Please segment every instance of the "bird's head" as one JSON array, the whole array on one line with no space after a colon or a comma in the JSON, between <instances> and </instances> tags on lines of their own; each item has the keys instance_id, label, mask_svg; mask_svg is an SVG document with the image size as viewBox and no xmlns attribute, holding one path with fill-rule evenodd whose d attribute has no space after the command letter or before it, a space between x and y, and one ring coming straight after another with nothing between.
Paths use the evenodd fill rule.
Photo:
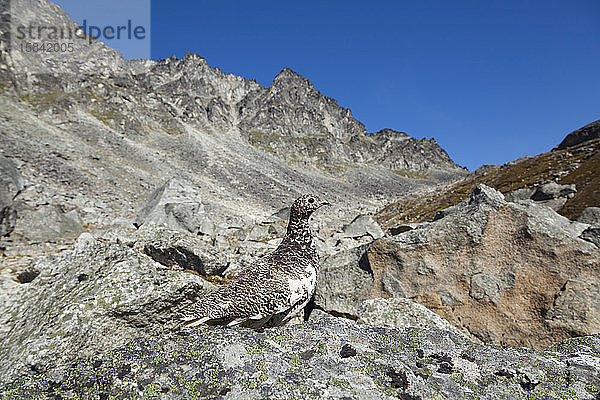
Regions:
<instances>
[{"instance_id":1,"label":"bird's head","mask_svg":"<svg viewBox=\"0 0 600 400\"><path fill-rule=\"evenodd\" d=\"M329 205L330 203L326 201L315 195L306 194L296 199L292 205L290 213L295 216L307 218L316 210L321 207L325 205Z\"/></svg>"}]
</instances>

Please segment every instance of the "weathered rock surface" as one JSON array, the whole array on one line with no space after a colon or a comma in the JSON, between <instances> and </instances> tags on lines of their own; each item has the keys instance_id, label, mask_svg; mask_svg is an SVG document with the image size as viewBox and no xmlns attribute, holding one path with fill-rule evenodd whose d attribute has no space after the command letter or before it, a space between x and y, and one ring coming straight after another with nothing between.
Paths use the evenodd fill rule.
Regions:
<instances>
[{"instance_id":1,"label":"weathered rock surface","mask_svg":"<svg viewBox=\"0 0 600 400\"><path fill-rule=\"evenodd\" d=\"M579 222L585 223L591 225L596 225L600 224L600 207L587 207L587 208L583 210L581 215L580 216L577 220Z\"/></svg>"},{"instance_id":2,"label":"weathered rock surface","mask_svg":"<svg viewBox=\"0 0 600 400\"><path fill-rule=\"evenodd\" d=\"M13 161L5 157L0 157L0 237L10 234L14 229L17 218L17 211L13 205L14 199L24 187L25 183L23 178L17 169Z\"/></svg>"},{"instance_id":3,"label":"weathered rock surface","mask_svg":"<svg viewBox=\"0 0 600 400\"><path fill-rule=\"evenodd\" d=\"M406 297L429 308L453 324L488 343L519 345L541 349L563 338L600 332L600 253L596 246L578 237L589 225L570 221L546 207L532 203L510 203L505 201L502 194L481 184L466 200L441 212L434 222L392 237L376 240L369 249L367 257L375 280L369 297Z\"/></svg>"},{"instance_id":4,"label":"weathered rock surface","mask_svg":"<svg viewBox=\"0 0 600 400\"><path fill-rule=\"evenodd\" d=\"M567 197L576 193L576 188L574 184L568 185L561 185L554 182L550 182L545 184L538 187L535 191L531 197L532 200L537 201L541 201L554 199L562 197Z\"/></svg>"},{"instance_id":5,"label":"weathered rock surface","mask_svg":"<svg viewBox=\"0 0 600 400\"><path fill-rule=\"evenodd\" d=\"M225 249L220 249L214 246L209 242L200 240L196 237L173 231L166 229L163 225L144 224L135 235L135 247L139 249L156 261L168 267L177 267L181 269L193 270L197 272L201 275L220 275L228 266L229 261Z\"/></svg>"},{"instance_id":6,"label":"weathered rock surface","mask_svg":"<svg viewBox=\"0 0 600 400\"><path fill-rule=\"evenodd\" d=\"M373 283L373 276L365 253L369 245L364 245L338 252L326 258L321 262L314 299L314 303L316 307L330 313L344 315L356 318L356 310L361 301L367 297Z\"/></svg>"},{"instance_id":7,"label":"weathered rock surface","mask_svg":"<svg viewBox=\"0 0 600 400\"><path fill-rule=\"evenodd\" d=\"M343 227L342 231L345 237L356 239L358 239L363 236L368 235L375 239L379 239L385 235L383 231L379 225L373 219L370 215L363 214L358 216L351 222Z\"/></svg>"},{"instance_id":8,"label":"weathered rock surface","mask_svg":"<svg viewBox=\"0 0 600 400\"><path fill-rule=\"evenodd\" d=\"M392 328L407 328L411 327L428 328L436 328L452 332L472 340L473 338L461 331L444 319L429 309L408 299L399 297L393 298L381 298L365 300L359 306L357 310L358 322L374 326Z\"/></svg>"},{"instance_id":9,"label":"weathered rock surface","mask_svg":"<svg viewBox=\"0 0 600 400\"><path fill-rule=\"evenodd\" d=\"M6 383L0 391L0 396L12 399L51 398L87 399L91 398L135 399L152 397L167 399L297 399L320 398L347 399L423 399L508 398L595 399L600 391L600 339L598 335L564 341L543 352L517 348L479 345L451 333L437 329L410 328L402 330L371 327L338 318L328 317L313 323L257 331L241 328L202 327L198 329L132 341L99 357L83 360L59 370Z\"/></svg>"},{"instance_id":10,"label":"weathered rock surface","mask_svg":"<svg viewBox=\"0 0 600 400\"><path fill-rule=\"evenodd\" d=\"M116 348L134 338L163 334L179 324L174 318L175 309L186 304L212 287L208 282L193 274L168 270L148 257L123 244L99 242L88 233L83 233L78 239L72 249L51 258L37 260L35 267L42 273L30 283L22 285L0 314L0 325L9 328L0 342L0 376L5 380L19 375L46 371L56 366L68 365L79 358L86 357Z\"/></svg>"},{"instance_id":11,"label":"weathered rock surface","mask_svg":"<svg viewBox=\"0 0 600 400\"><path fill-rule=\"evenodd\" d=\"M600 248L600 224L596 224L598 225L591 226L584 231L582 233L580 236L581 238L594 244L598 247Z\"/></svg>"},{"instance_id":12,"label":"weathered rock surface","mask_svg":"<svg viewBox=\"0 0 600 400\"><path fill-rule=\"evenodd\" d=\"M85 230L80 222L62 211L58 206L52 205L45 205L36 211L27 215L17 223L14 233L32 242L46 242L57 239L66 238L73 238L78 236Z\"/></svg>"},{"instance_id":13,"label":"weathered rock surface","mask_svg":"<svg viewBox=\"0 0 600 400\"><path fill-rule=\"evenodd\" d=\"M146 223L137 230L131 227L116 226L94 234L99 240L120 243L147 255L155 261L168 268L195 271L202 276L222 274L238 249L225 243L213 241L211 237L193 235L188 232L181 232L172 230L163 225L156 225L152 223Z\"/></svg>"},{"instance_id":14,"label":"weathered rock surface","mask_svg":"<svg viewBox=\"0 0 600 400\"><path fill-rule=\"evenodd\" d=\"M536 188L530 198L532 200L545 205L556 211L558 211L564 206L568 199L573 197L577 191L575 184L563 185L553 182L548 182Z\"/></svg>"},{"instance_id":15,"label":"weathered rock surface","mask_svg":"<svg viewBox=\"0 0 600 400\"><path fill-rule=\"evenodd\" d=\"M188 232L195 234L210 234L214 233L214 225L206 213L204 206L201 201L201 195L198 189L191 185L187 182L180 179L170 179L165 183L153 192L148 200L140 210L137 215L134 224L139 227L145 224L150 223L157 225L163 224L173 230Z\"/></svg>"},{"instance_id":16,"label":"weathered rock surface","mask_svg":"<svg viewBox=\"0 0 600 400\"><path fill-rule=\"evenodd\" d=\"M530 200L536 191L536 189L534 188L522 188L505 195L505 200L509 202L514 202Z\"/></svg>"}]
</instances>

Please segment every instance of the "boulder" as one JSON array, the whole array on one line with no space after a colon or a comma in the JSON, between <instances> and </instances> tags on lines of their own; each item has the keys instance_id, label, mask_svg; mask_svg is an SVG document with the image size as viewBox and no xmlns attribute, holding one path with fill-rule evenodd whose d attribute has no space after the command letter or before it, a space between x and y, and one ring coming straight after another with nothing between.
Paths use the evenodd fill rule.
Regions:
<instances>
[{"instance_id":1,"label":"boulder","mask_svg":"<svg viewBox=\"0 0 600 400\"><path fill-rule=\"evenodd\" d=\"M549 208L535 203L507 203L501 193L481 184L466 200L440 213L434 222L389 238L382 238L372 243L368 251L368 258L374 281L369 297L404 297L423 305L461 329L488 343L517 345L541 349L561 339L600 332L600 250L593 244L579 238L588 225L570 221Z\"/></svg>"},{"instance_id":2,"label":"boulder","mask_svg":"<svg viewBox=\"0 0 600 400\"><path fill-rule=\"evenodd\" d=\"M184 270L193 270L204 276L211 275L219 275L227 268L229 261L226 253L218 249L209 242L200 240L196 237L186 233L169 230L163 225L156 225L148 223L142 226L135 235L135 247L139 249L156 261L168 267L177 267Z\"/></svg>"},{"instance_id":3,"label":"boulder","mask_svg":"<svg viewBox=\"0 0 600 400\"><path fill-rule=\"evenodd\" d=\"M374 239L378 239L386 235L378 224L370 215L366 214L362 214L357 216L354 220L342 228L343 236L351 238L359 238L368 235Z\"/></svg>"},{"instance_id":4,"label":"boulder","mask_svg":"<svg viewBox=\"0 0 600 400\"><path fill-rule=\"evenodd\" d=\"M170 229L195 234L214 235L215 231L215 226L205 211L204 205L201 201L201 195L198 188L180 179L172 178L153 192L148 200L139 211L135 220L134 225L139 227L147 223L152 223L158 225L163 224Z\"/></svg>"},{"instance_id":5,"label":"boulder","mask_svg":"<svg viewBox=\"0 0 600 400\"><path fill-rule=\"evenodd\" d=\"M356 248L370 243L374 240L385 236L385 234L377 222L369 214L359 214L349 223L338 229L333 234L325 235L324 241L317 241L317 247L320 253L329 254L344 250Z\"/></svg>"},{"instance_id":6,"label":"boulder","mask_svg":"<svg viewBox=\"0 0 600 400\"><path fill-rule=\"evenodd\" d=\"M568 199L572 198L577 191L574 184L562 185L555 182L550 182L534 188L523 188L506 195L505 199L509 202L525 202L531 200L545 205L556 211L558 211L564 206Z\"/></svg>"},{"instance_id":7,"label":"boulder","mask_svg":"<svg viewBox=\"0 0 600 400\"><path fill-rule=\"evenodd\" d=\"M452 332L472 340L473 338L466 333L461 331L447 321L425 307L408 299L399 297L395 298L381 298L365 300L359 306L357 312L358 319L357 322L381 327L394 328L418 327L423 328L433 327Z\"/></svg>"},{"instance_id":8,"label":"boulder","mask_svg":"<svg viewBox=\"0 0 600 400\"><path fill-rule=\"evenodd\" d=\"M435 328L406 328L401 330L373 327L334 317L324 317L315 322L261 331L239 328L206 327L134 340L96 357L86 358L48 373L12 380L0 386L0 397L14 400L35 398L102 399L107 398L128 399L157 398L174 400L215 398L238 399L440 399L459 400L471 398L492 399L503 398L596 399L600 385L600 336L596 335L560 342L547 351L535 351L519 348L479 345L452 333Z\"/></svg>"},{"instance_id":9,"label":"boulder","mask_svg":"<svg viewBox=\"0 0 600 400\"><path fill-rule=\"evenodd\" d=\"M537 201L543 201L550 200L563 197L565 198L576 193L576 189L574 184L566 185L562 185L554 182L550 182L545 184L538 187L531 197L532 200Z\"/></svg>"},{"instance_id":10,"label":"boulder","mask_svg":"<svg viewBox=\"0 0 600 400\"><path fill-rule=\"evenodd\" d=\"M80 235L84 230L83 226L79 222L63 212L60 207L53 205L46 205L41 207L37 210L27 215L16 224L15 233L25 238L26 240L34 242L46 242L58 239L69 238L74 238Z\"/></svg>"},{"instance_id":11,"label":"boulder","mask_svg":"<svg viewBox=\"0 0 600 400\"><path fill-rule=\"evenodd\" d=\"M343 315L355 318L357 314L357 308L361 301L366 298L373 284L373 278L366 254L368 244L351 249L343 250L328 257L321 262L314 299L314 305L318 308L336 315Z\"/></svg>"},{"instance_id":12,"label":"boulder","mask_svg":"<svg viewBox=\"0 0 600 400\"><path fill-rule=\"evenodd\" d=\"M591 226L581 233L580 237L583 239L592 243L598 247L600 248L600 224L596 224L598 225Z\"/></svg>"},{"instance_id":13,"label":"boulder","mask_svg":"<svg viewBox=\"0 0 600 400\"><path fill-rule=\"evenodd\" d=\"M522 188L514 191L506 195L505 196L505 200L509 202L514 202L530 200L533 195L536 191L536 189L526 188Z\"/></svg>"},{"instance_id":14,"label":"boulder","mask_svg":"<svg viewBox=\"0 0 600 400\"><path fill-rule=\"evenodd\" d=\"M5 157L0 157L0 237L9 235L14 229L17 218L17 212L13 204L14 199L24 187L25 182L12 160Z\"/></svg>"},{"instance_id":15,"label":"boulder","mask_svg":"<svg viewBox=\"0 0 600 400\"><path fill-rule=\"evenodd\" d=\"M586 207L582 212L577 221L591 225L600 225L600 207Z\"/></svg>"},{"instance_id":16,"label":"boulder","mask_svg":"<svg viewBox=\"0 0 600 400\"><path fill-rule=\"evenodd\" d=\"M123 244L97 241L90 233L84 233L77 240L73 248L53 257L39 259L34 262L34 267L42 273L28 285L21 285L6 307L0 311L0 325L10 328L0 342L0 378L5 380L16 376L42 372L58 366L69 365L78 359L111 350L123 345L134 338L163 334L178 326L176 310L211 289L212 285L198 276L188 273L167 270L147 256Z\"/></svg>"}]
</instances>

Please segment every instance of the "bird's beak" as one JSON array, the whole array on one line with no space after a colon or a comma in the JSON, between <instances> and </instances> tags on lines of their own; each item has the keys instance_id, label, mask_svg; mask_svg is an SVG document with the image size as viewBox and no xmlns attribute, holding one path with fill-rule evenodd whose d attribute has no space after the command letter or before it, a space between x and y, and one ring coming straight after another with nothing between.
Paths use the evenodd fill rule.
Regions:
<instances>
[{"instance_id":1,"label":"bird's beak","mask_svg":"<svg viewBox=\"0 0 600 400\"><path fill-rule=\"evenodd\" d=\"M331 205L328 201L324 200L322 200L322 206L327 206Z\"/></svg>"}]
</instances>

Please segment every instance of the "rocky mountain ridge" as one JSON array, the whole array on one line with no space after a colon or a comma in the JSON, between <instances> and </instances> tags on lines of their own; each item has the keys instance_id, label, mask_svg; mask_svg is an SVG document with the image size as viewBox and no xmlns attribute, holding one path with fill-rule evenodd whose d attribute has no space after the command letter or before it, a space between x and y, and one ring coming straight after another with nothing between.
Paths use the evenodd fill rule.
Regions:
<instances>
[{"instance_id":1,"label":"rocky mountain ridge","mask_svg":"<svg viewBox=\"0 0 600 400\"><path fill-rule=\"evenodd\" d=\"M201 188L201 194L221 217L245 218L248 204L255 215L265 215L267 203L282 206L298 193L314 191L344 205L375 207L382 205L386 198L450 181L465 174L433 140L417 140L390 129L369 135L362 124L354 119L351 112L317 91L310 82L289 69L284 69L268 88L240 77L224 73L196 55L153 61L127 61L100 42L80 43L73 53L62 55L61 61L44 54L37 58L6 46L11 31L5 25L2 29L4 44L0 58L2 118L0 127L3 154L23 166L25 177L32 183L40 183L58 192L66 190L86 195L91 204L101 198L106 205L113 203L116 211L130 219L149 191L176 175L194 180ZM48 1L15 0L26 12L13 19L12 24L33 21L38 23L73 26L67 14ZM130 206L117 203L121 192L137 204ZM65 205L67 209L82 208L72 202ZM92 224L99 221L84 216L84 221ZM113 189L118 181L119 191Z\"/></svg>"},{"instance_id":2,"label":"rocky mountain ridge","mask_svg":"<svg viewBox=\"0 0 600 400\"><path fill-rule=\"evenodd\" d=\"M406 223L417 223L431 220L441 211L462 201L480 184L485 184L513 197L528 198L537 201L544 201L563 216L576 220L587 207L600 207L600 176L597 172L600 168L600 140L592 134L581 134L581 132L592 132L597 123L592 123L569 134L561 144L552 150L535 156L521 158L500 166L488 165L449 185L436 193L414 194L392 203L377 212L376 218L383 227L392 230ZM555 193L543 193L553 185L559 191ZM560 191L568 188L568 193L561 194ZM563 143L572 143L569 147Z\"/></svg>"}]
</instances>

